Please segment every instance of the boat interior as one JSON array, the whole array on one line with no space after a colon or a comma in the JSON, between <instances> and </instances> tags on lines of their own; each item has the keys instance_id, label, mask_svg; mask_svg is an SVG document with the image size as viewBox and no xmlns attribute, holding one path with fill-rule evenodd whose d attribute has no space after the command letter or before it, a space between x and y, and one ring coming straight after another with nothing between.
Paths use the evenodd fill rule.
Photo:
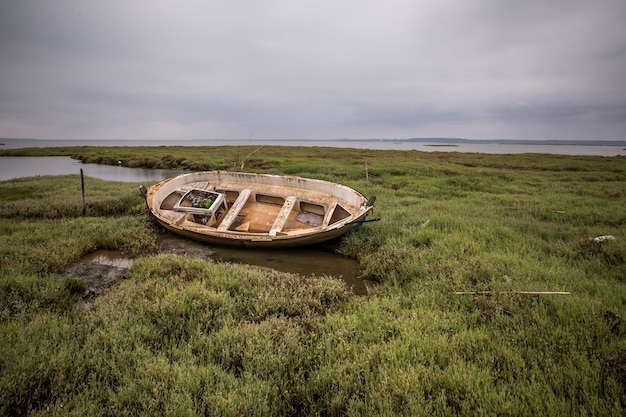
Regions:
<instances>
[{"instance_id":1,"label":"boat interior","mask_svg":"<svg viewBox=\"0 0 626 417\"><path fill-rule=\"evenodd\" d=\"M245 188L225 187L210 187L206 184L192 183L175 190L162 200L159 209L160 214L166 217L174 224L187 227L214 229L218 232L237 232L258 233L274 236L286 234L296 234L300 231L313 228L326 228L351 216L350 206L344 203L345 207L333 197L320 193L280 187L267 187L267 190L253 190Z\"/></svg>"}]
</instances>

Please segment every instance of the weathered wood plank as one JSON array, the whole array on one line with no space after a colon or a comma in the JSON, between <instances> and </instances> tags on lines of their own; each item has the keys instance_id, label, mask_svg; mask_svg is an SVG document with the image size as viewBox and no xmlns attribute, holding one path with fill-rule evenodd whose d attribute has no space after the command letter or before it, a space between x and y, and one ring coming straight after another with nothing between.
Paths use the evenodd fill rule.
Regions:
<instances>
[{"instance_id":1,"label":"weathered wood plank","mask_svg":"<svg viewBox=\"0 0 626 417\"><path fill-rule=\"evenodd\" d=\"M291 212L296 202L296 196L288 196L285 201L281 210L277 216L273 225L269 232L269 236L276 236L278 232L282 231L283 228L288 219Z\"/></svg>"},{"instance_id":2,"label":"weathered wood plank","mask_svg":"<svg viewBox=\"0 0 626 417\"><path fill-rule=\"evenodd\" d=\"M251 193L251 189L243 189L240 193L236 201L235 201L217 229L218 231L222 232L227 231L234 221L239 213L246 203L249 198Z\"/></svg>"}]
</instances>

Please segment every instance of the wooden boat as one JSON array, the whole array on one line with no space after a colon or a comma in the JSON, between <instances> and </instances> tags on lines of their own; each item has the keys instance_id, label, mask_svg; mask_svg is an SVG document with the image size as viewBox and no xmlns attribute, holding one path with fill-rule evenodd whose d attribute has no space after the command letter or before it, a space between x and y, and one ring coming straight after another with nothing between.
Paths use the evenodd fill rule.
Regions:
<instances>
[{"instance_id":1,"label":"wooden boat","mask_svg":"<svg viewBox=\"0 0 626 417\"><path fill-rule=\"evenodd\" d=\"M326 181L298 177L223 171L208 171L183 174L160 182L147 189L142 187L150 213L160 224L179 235L215 244L229 244L271 247L297 246L318 243L340 237L352 228L366 221L366 216L373 208L374 198L369 200L360 193L346 186Z\"/></svg>"}]
</instances>

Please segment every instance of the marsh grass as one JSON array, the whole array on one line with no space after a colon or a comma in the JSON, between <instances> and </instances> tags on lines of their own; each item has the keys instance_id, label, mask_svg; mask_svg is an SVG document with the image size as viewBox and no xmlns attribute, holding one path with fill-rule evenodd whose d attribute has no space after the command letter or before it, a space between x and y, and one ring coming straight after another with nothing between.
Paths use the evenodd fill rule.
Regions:
<instances>
[{"instance_id":1,"label":"marsh grass","mask_svg":"<svg viewBox=\"0 0 626 417\"><path fill-rule=\"evenodd\" d=\"M78 176L44 177L0 182L0 304L0 413L8 415L376 415L623 415L626 407L626 211L626 165L623 158L572 157L548 155L492 155L266 147L245 161L248 170L337 180L377 198L375 215L382 218L343 238L339 251L358 259L362 275L381 283L369 297L354 297L333 277L302 278L277 272L168 255L151 255L157 234L154 226L146 221L136 185L97 181L91 183L88 216L81 217ZM218 147L194 150L192 159L185 148L83 148L45 149L48 154L78 155L92 163L96 157L164 168L229 169L237 152L245 156L257 148ZM65 265L98 248L121 249L137 257L129 276L93 301L88 312L75 306L81 284L72 279L59 280L56 275ZM513 291L570 291L569 296L521 295ZM611 233L616 239L599 245L589 238ZM480 295L455 295L455 291L490 291Z\"/></svg>"},{"instance_id":2,"label":"marsh grass","mask_svg":"<svg viewBox=\"0 0 626 417\"><path fill-rule=\"evenodd\" d=\"M62 175L54 177L56 181L46 181L44 177L35 177L21 178L5 181L0 189L0 217L4 218L25 219L57 219L81 216L83 207L81 180L79 175ZM139 184L120 189L119 185L95 178L85 177L85 198L87 215L94 217L101 216L113 216L139 213L145 209L145 205L138 198L137 188Z\"/></svg>"}]
</instances>

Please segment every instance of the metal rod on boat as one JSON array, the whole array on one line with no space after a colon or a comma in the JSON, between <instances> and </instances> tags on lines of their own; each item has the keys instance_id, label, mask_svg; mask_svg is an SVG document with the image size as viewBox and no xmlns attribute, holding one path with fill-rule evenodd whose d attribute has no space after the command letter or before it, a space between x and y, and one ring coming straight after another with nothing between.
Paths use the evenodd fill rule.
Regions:
<instances>
[{"instance_id":1,"label":"metal rod on boat","mask_svg":"<svg viewBox=\"0 0 626 417\"><path fill-rule=\"evenodd\" d=\"M380 221L382 219L380 218L376 218L372 219L368 219L358 220L352 222L346 223L346 225L355 224L359 224L363 223Z\"/></svg>"}]
</instances>

